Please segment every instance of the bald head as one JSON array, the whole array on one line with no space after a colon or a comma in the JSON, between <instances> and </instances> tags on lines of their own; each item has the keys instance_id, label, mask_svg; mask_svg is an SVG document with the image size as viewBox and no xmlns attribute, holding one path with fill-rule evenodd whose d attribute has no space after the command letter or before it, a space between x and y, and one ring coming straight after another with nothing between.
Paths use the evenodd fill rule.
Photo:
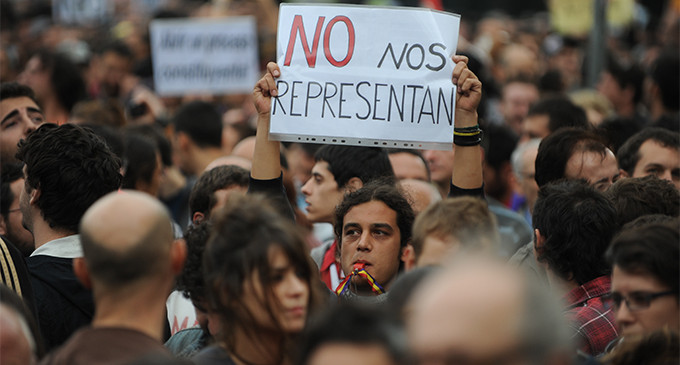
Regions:
<instances>
[{"instance_id":1,"label":"bald head","mask_svg":"<svg viewBox=\"0 0 680 365\"><path fill-rule=\"evenodd\" d=\"M533 358L540 354L543 359L540 363L549 363L544 355L546 349L560 344L564 337L546 335L546 331L560 332L564 327L554 323L561 323L562 316L559 304L550 304L543 300L551 295L535 295L535 289L517 269L489 259L468 257L464 260L457 260L452 268L447 269L426 282L415 296L412 304L413 310L408 327L409 336L414 352L421 362L435 362L450 359L466 360L472 363L494 362L499 359L522 359ZM548 307L549 316L540 315L536 318L528 315L534 306ZM535 341L534 337L550 338L551 346ZM545 320L543 331L530 323ZM530 331L539 330L535 337Z\"/></svg>"},{"instance_id":2,"label":"bald head","mask_svg":"<svg viewBox=\"0 0 680 365\"><path fill-rule=\"evenodd\" d=\"M127 190L106 195L89 208L83 217L80 228L84 257L93 280L108 285L123 285L161 272L164 265L169 265L168 255L174 238L170 217L164 206L156 199L146 194L134 191Z\"/></svg>"},{"instance_id":3,"label":"bald head","mask_svg":"<svg viewBox=\"0 0 680 365\"><path fill-rule=\"evenodd\" d=\"M414 211L417 214L421 212L431 205L441 200L441 195L434 185L425 181L413 179L404 179L399 181L401 188L407 193L410 198L409 201L411 204Z\"/></svg>"}]
</instances>

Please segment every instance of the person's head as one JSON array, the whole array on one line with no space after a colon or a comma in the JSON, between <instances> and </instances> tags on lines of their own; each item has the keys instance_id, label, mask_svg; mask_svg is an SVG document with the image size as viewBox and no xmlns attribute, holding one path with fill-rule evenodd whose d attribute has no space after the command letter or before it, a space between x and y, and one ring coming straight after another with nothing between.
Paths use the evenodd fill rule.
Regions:
<instances>
[{"instance_id":1,"label":"person's head","mask_svg":"<svg viewBox=\"0 0 680 365\"><path fill-rule=\"evenodd\" d=\"M413 227L413 238L411 244L414 250L416 266L438 265L453 254L460 251L471 251L489 253L494 253L500 241L496 219L488 208L486 202L480 199L471 197L459 197L444 200L433 205L424 211L415 219Z\"/></svg>"},{"instance_id":2,"label":"person's head","mask_svg":"<svg viewBox=\"0 0 680 365\"><path fill-rule=\"evenodd\" d=\"M17 146L20 140L24 139L44 122L44 116L38 104L33 91L27 86L19 84L15 82L5 82L0 84L0 167L8 163L16 162L16 158Z\"/></svg>"},{"instance_id":3,"label":"person's head","mask_svg":"<svg viewBox=\"0 0 680 365\"><path fill-rule=\"evenodd\" d=\"M442 200L442 198L439 191L435 185L427 181L412 179L403 179L398 182L398 185L411 204L415 214L417 215L427 208L429 206L437 202Z\"/></svg>"},{"instance_id":4,"label":"person's head","mask_svg":"<svg viewBox=\"0 0 680 365\"><path fill-rule=\"evenodd\" d=\"M29 59L23 72L19 76L18 80L30 87L35 91L37 99L44 103L49 98L55 98L58 103L66 112L70 112L76 103L86 98L86 88L84 79L78 66L65 55L45 49L41 49Z\"/></svg>"},{"instance_id":5,"label":"person's head","mask_svg":"<svg viewBox=\"0 0 680 365\"><path fill-rule=\"evenodd\" d=\"M526 199L530 212L533 211L533 207L536 200L539 189L535 179L535 163L541 139L532 139L528 141L520 143L511 155L511 161L514 174L518 182L521 192Z\"/></svg>"},{"instance_id":6,"label":"person's head","mask_svg":"<svg viewBox=\"0 0 680 365\"><path fill-rule=\"evenodd\" d=\"M33 235L22 226L23 216L20 207L20 196L23 189L24 183L23 173L21 164L6 164L3 169L0 178L0 209L0 234L8 239L14 246L18 248L25 257L29 256L35 249L33 239Z\"/></svg>"},{"instance_id":7,"label":"person's head","mask_svg":"<svg viewBox=\"0 0 680 365\"><path fill-rule=\"evenodd\" d=\"M340 203L345 193L355 190L375 179L388 177L394 179L394 173L387 154L384 150L374 147L362 147L339 145L324 145L315 154L316 163L312 169L312 176L303 186L301 190L305 196L307 217L311 222L320 222L333 223L335 207Z\"/></svg>"},{"instance_id":8,"label":"person's head","mask_svg":"<svg viewBox=\"0 0 680 365\"><path fill-rule=\"evenodd\" d=\"M488 142L485 146L483 170L484 189L487 195L497 200L504 201L511 192L512 188L512 166L510 160L511 155L517 144L518 138L515 134L509 127L502 125L488 125L484 131L484 137Z\"/></svg>"},{"instance_id":9,"label":"person's head","mask_svg":"<svg viewBox=\"0 0 680 365\"><path fill-rule=\"evenodd\" d=\"M80 224L80 232L83 251L83 258L74 259L74 271L84 285L92 288L96 304L102 304L98 300L108 300L119 295L135 295L130 289L135 289L139 295L148 290L169 290L174 283L175 276L181 271L186 255L186 248L182 240L175 240L170 216L167 210L161 202L147 194L131 190L124 190L108 194L93 204L84 215Z\"/></svg>"},{"instance_id":10,"label":"person's head","mask_svg":"<svg viewBox=\"0 0 680 365\"><path fill-rule=\"evenodd\" d=\"M546 265L551 272L564 281L581 285L598 277L609 273L609 269L604 259L604 253L617 229L616 220L616 213L612 204L603 194L580 181L562 180L541 187L534 210L532 220L535 237L534 247L537 260Z\"/></svg>"},{"instance_id":11,"label":"person's head","mask_svg":"<svg viewBox=\"0 0 680 365\"><path fill-rule=\"evenodd\" d=\"M24 226L33 233L33 222L37 219L44 220L52 230L74 233L78 232L78 225L83 214L99 198L119 188L121 183L120 162L101 139L88 129L68 124L57 126L53 124L45 124L29 135L27 139L19 143L17 158L25 163L24 172L25 182L21 197L21 205Z\"/></svg>"},{"instance_id":12,"label":"person's head","mask_svg":"<svg viewBox=\"0 0 680 365\"><path fill-rule=\"evenodd\" d=\"M272 335L284 340L301 331L305 325L308 315L314 308L317 298L313 287L318 279L317 272L307 253L304 239L295 226L285 219L262 197L249 195L242 197L234 197L213 218L214 230L209 239L203 257L203 271L207 301L207 310L213 312L221 323L221 332L213 334L219 342L225 344L228 351L234 351L236 342L249 341L258 342L263 335ZM266 354L269 363L280 362L289 349L277 348ZM237 358L243 354L231 352Z\"/></svg>"},{"instance_id":13,"label":"person's head","mask_svg":"<svg viewBox=\"0 0 680 365\"><path fill-rule=\"evenodd\" d=\"M566 364L574 351L570 339L572 332L566 324L561 305L556 299L556 295L537 282L529 279L521 270L503 263L472 257L466 257L451 266L429 277L414 294L411 303L412 312L407 322L407 332L411 349L415 358L414 364L446 363L485 364Z\"/></svg>"},{"instance_id":14,"label":"person's head","mask_svg":"<svg viewBox=\"0 0 680 365\"><path fill-rule=\"evenodd\" d=\"M196 224L210 219L211 215L218 209L225 206L231 196L244 195L247 189L249 181L249 172L243 168L232 165L219 166L205 172L201 175L192 189L189 200L189 206L192 217L192 221Z\"/></svg>"},{"instance_id":15,"label":"person's head","mask_svg":"<svg viewBox=\"0 0 680 365\"><path fill-rule=\"evenodd\" d=\"M398 180L413 179L428 182L430 181L430 172L426 161L422 154L418 150L408 149L392 149L387 150L390 163Z\"/></svg>"},{"instance_id":16,"label":"person's head","mask_svg":"<svg viewBox=\"0 0 680 365\"><path fill-rule=\"evenodd\" d=\"M44 354L44 351L36 322L31 312L19 295L3 283L0 283L0 361L4 364L36 364L38 359Z\"/></svg>"},{"instance_id":17,"label":"person's head","mask_svg":"<svg viewBox=\"0 0 680 365\"><path fill-rule=\"evenodd\" d=\"M529 111L527 117L522 125L522 136L523 140L534 138L544 138L561 128L566 127L573 127L583 129L589 128L589 126L585 112L582 108L575 105L568 99L564 97L551 97L540 100Z\"/></svg>"},{"instance_id":18,"label":"person's head","mask_svg":"<svg viewBox=\"0 0 680 365\"><path fill-rule=\"evenodd\" d=\"M121 96L121 83L125 77L131 74L133 59L133 55L131 50L123 41L115 40L104 44L102 48L98 50L96 57L92 61L93 73L99 84L98 86L104 96L117 98Z\"/></svg>"},{"instance_id":19,"label":"person's head","mask_svg":"<svg viewBox=\"0 0 680 365\"><path fill-rule=\"evenodd\" d=\"M126 133L124 137L124 169L125 171L122 183L122 188L145 192L153 196L157 196L160 188L161 178L163 167L160 153L153 139L130 133Z\"/></svg>"},{"instance_id":20,"label":"person's head","mask_svg":"<svg viewBox=\"0 0 680 365\"><path fill-rule=\"evenodd\" d=\"M661 102L662 106L666 111L671 112L680 110L680 86L677 81L680 77L680 56L675 51L668 51L661 54L652 66L646 94L649 103Z\"/></svg>"},{"instance_id":21,"label":"person's head","mask_svg":"<svg viewBox=\"0 0 680 365\"><path fill-rule=\"evenodd\" d=\"M198 174L202 171L197 171L198 166L192 166L195 164L190 155L190 149L221 149L221 143L222 123L221 116L213 104L202 101L194 101L183 105L178 109L173 119L175 134L174 146L180 168L188 173L194 174Z\"/></svg>"},{"instance_id":22,"label":"person's head","mask_svg":"<svg viewBox=\"0 0 680 365\"><path fill-rule=\"evenodd\" d=\"M597 87L598 91L608 98L614 107L616 111L620 113L625 108L633 108L642 101L643 93L643 83L645 76L644 72L636 64L625 65L610 57L602 73Z\"/></svg>"},{"instance_id":23,"label":"person's head","mask_svg":"<svg viewBox=\"0 0 680 365\"><path fill-rule=\"evenodd\" d=\"M637 365L641 364L650 365L666 365L680 363L680 335L675 331L666 328L641 335L626 337L625 341L619 341L616 346L611 352L604 355L601 359L603 363L614 365Z\"/></svg>"},{"instance_id":24,"label":"person's head","mask_svg":"<svg viewBox=\"0 0 680 365\"><path fill-rule=\"evenodd\" d=\"M573 128L565 128L541 140L535 162L535 179L540 189L549 182L565 178L570 179L582 179L587 180L589 184L601 191L608 189L619 177L619 171L616 159L613 153L598 136L589 131Z\"/></svg>"},{"instance_id":25,"label":"person's head","mask_svg":"<svg viewBox=\"0 0 680 365\"><path fill-rule=\"evenodd\" d=\"M617 213L617 225L621 227L641 216L655 214L659 214L676 217L680 214L680 191L670 182L666 180L661 180L654 176L645 176L647 177L621 179L611 186L611 188L604 194L613 204Z\"/></svg>"},{"instance_id":26,"label":"person's head","mask_svg":"<svg viewBox=\"0 0 680 365\"><path fill-rule=\"evenodd\" d=\"M406 338L402 327L397 320L391 317L384 311L376 307L342 304L331 308L312 320L309 328L304 332L299 352L298 365L325 365L358 364L363 363L377 365L391 365L404 364L407 354Z\"/></svg>"},{"instance_id":27,"label":"person's head","mask_svg":"<svg viewBox=\"0 0 680 365\"><path fill-rule=\"evenodd\" d=\"M427 162L432 182L438 185L449 185L452 177L454 150L427 150L422 153Z\"/></svg>"},{"instance_id":28,"label":"person's head","mask_svg":"<svg viewBox=\"0 0 680 365\"><path fill-rule=\"evenodd\" d=\"M336 209L335 216L334 230L340 246L342 270L346 273L351 273L355 264L363 263L367 271L386 291L402 269L402 260L404 249L411 240L412 225L414 220L414 213L408 201L394 185L378 180L374 180L363 187L346 195ZM371 287L364 278L358 276L352 279L351 287L357 294L371 293Z\"/></svg>"},{"instance_id":29,"label":"person's head","mask_svg":"<svg viewBox=\"0 0 680 365\"><path fill-rule=\"evenodd\" d=\"M510 79L502 86L501 93L501 97L499 105L499 110L504 119L504 123L511 128L519 136L522 131L522 123L528 114L529 110L539 99L539 91L536 83L531 80L527 77L519 77Z\"/></svg>"},{"instance_id":30,"label":"person's head","mask_svg":"<svg viewBox=\"0 0 680 365\"><path fill-rule=\"evenodd\" d=\"M631 177L640 177L650 175L654 175L662 179L668 180L674 183L677 188L680 189L680 134L661 128L648 127L631 137L621 146L617 153L618 163L623 175Z\"/></svg>"},{"instance_id":31,"label":"person's head","mask_svg":"<svg viewBox=\"0 0 680 365\"><path fill-rule=\"evenodd\" d=\"M665 224L652 224L624 230L614 238L606 254L607 259L612 268L612 280L610 300L613 307L618 328L623 336L649 333L666 327L677 332L680 328L680 287L678 273L680 269L680 226L677 219L673 222Z\"/></svg>"}]
</instances>

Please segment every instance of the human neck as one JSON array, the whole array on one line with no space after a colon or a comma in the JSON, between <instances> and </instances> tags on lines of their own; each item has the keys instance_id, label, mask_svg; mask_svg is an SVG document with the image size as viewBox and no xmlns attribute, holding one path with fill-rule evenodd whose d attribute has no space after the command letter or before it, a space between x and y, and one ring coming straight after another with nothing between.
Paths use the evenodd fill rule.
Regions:
<instances>
[{"instance_id":1,"label":"human neck","mask_svg":"<svg viewBox=\"0 0 680 365\"><path fill-rule=\"evenodd\" d=\"M45 98L42 103L42 110L46 121L50 123L54 123L59 125L63 124L67 122L69 118L69 114L57 101L55 97L50 96Z\"/></svg>"},{"instance_id":2,"label":"human neck","mask_svg":"<svg viewBox=\"0 0 680 365\"><path fill-rule=\"evenodd\" d=\"M55 229L49 226L47 222L41 219L36 219L33 224L33 227L32 231L34 238L35 249L37 249L43 245L51 241L62 238L78 233L67 230L59 229Z\"/></svg>"},{"instance_id":3,"label":"human neck","mask_svg":"<svg viewBox=\"0 0 680 365\"><path fill-rule=\"evenodd\" d=\"M95 315L92 321L92 327L96 328L111 327L126 328L139 331L161 342L163 334L163 323L166 319L164 315L166 299L169 293L169 284L159 285L158 280L136 285L110 292L102 290L97 290L96 284L93 290L93 294L95 302Z\"/></svg>"},{"instance_id":4,"label":"human neck","mask_svg":"<svg viewBox=\"0 0 680 365\"><path fill-rule=\"evenodd\" d=\"M451 183L449 179L445 181L431 181L434 183L438 190L442 198L445 199L447 198L450 191L450 187Z\"/></svg>"},{"instance_id":5,"label":"human neck","mask_svg":"<svg viewBox=\"0 0 680 365\"><path fill-rule=\"evenodd\" d=\"M548 282L551 287L564 292L564 293L568 293L579 286L575 281L569 281L561 278L554 273L550 269L546 270Z\"/></svg>"},{"instance_id":6,"label":"human neck","mask_svg":"<svg viewBox=\"0 0 680 365\"><path fill-rule=\"evenodd\" d=\"M227 349L232 356L232 360L239 365L264 365L287 364L291 363L290 359L284 354L281 356L284 350L281 346L282 339L280 334L270 331L262 331L252 335L241 328L237 330L234 336L235 340L233 348L228 348L223 344L222 346Z\"/></svg>"},{"instance_id":7,"label":"human neck","mask_svg":"<svg viewBox=\"0 0 680 365\"><path fill-rule=\"evenodd\" d=\"M195 170L192 173L197 176L201 174L205 169L208 165L216 159L223 156L223 152L220 148L212 147L205 148L195 148L193 158Z\"/></svg>"}]
</instances>

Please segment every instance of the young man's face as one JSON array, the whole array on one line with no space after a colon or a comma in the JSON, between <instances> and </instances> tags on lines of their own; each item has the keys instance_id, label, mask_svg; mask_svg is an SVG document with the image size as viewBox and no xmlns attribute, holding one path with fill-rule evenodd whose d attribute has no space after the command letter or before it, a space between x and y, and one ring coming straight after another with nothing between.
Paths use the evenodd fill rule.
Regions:
<instances>
[{"instance_id":1,"label":"young man's face","mask_svg":"<svg viewBox=\"0 0 680 365\"><path fill-rule=\"evenodd\" d=\"M12 162L16 160L15 155L17 151L17 145L20 140L24 139L44 122L44 117L40 109L33 100L28 97L22 96L23 97L10 98L0 101L0 163Z\"/></svg>"},{"instance_id":2,"label":"young man's face","mask_svg":"<svg viewBox=\"0 0 680 365\"><path fill-rule=\"evenodd\" d=\"M573 154L568 161L565 168L565 176L570 179L586 179L590 185L596 189L602 192L606 191L612 184L618 180L619 176L619 171L617 162L613 153L607 148L604 158L600 153L591 151L578 151Z\"/></svg>"},{"instance_id":3,"label":"young man's face","mask_svg":"<svg viewBox=\"0 0 680 365\"><path fill-rule=\"evenodd\" d=\"M386 290L397 275L399 270L401 253L401 233L397 224L397 213L381 201L372 201L352 207L343 218L341 242L341 260L342 268L347 276L351 273L355 264L363 263L366 270L375 280L379 284ZM371 293L371 289L365 278L356 276L352 280L352 289L356 288L357 293Z\"/></svg>"},{"instance_id":4,"label":"young man's face","mask_svg":"<svg viewBox=\"0 0 680 365\"><path fill-rule=\"evenodd\" d=\"M345 188L339 187L333 175L328 169L329 165L324 161L318 161L312 169L312 177L303 185L301 192L305 195L307 217L311 222L318 223L322 222L329 223L333 223L335 211L335 207L341 202L344 195Z\"/></svg>"},{"instance_id":5,"label":"young man's face","mask_svg":"<svg viewBox=\"0 0 680 365\"><path fill-rule=\"evenodd\" d=\"M680 310L677 294L660 296L650 301L648 307L630 309L624 300L618 309L614 311L617 325L622 335L634 335L646 334L663 328L667 326L672 330L676 331L680 330ZM611 292L618 294L632 301L643 295L667 292L671 289L664 285L652 275L640 273L631 273L623 270L617 266L613 266Z\"/></svg>"},{"instance_id":6,"label":"young man's face","mask_svg":"<svg viewBox=\"0 0 680 365\"><path fill-rule=\"evenodd\" d=\"M653 140L646 140L640 147L638 151L640 158L634 169L632 177L641 177L650 175L654 175L661 179L668 180L675 184L676 188L680 189L680 151L671 147L665 147Z\"/></svg>"}]
</instances>

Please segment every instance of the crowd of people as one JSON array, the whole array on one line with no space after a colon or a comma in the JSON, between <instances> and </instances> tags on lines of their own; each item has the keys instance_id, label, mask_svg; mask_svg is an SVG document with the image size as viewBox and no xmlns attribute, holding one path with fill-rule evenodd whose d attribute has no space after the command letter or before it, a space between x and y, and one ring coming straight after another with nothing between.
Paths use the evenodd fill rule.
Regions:
<instances>
[{"instance_id":1,"label":"crowd of people","mask_svg":"<svg viewBox=\"0 0 680 365\"><path fill-rule=\"evenodd\" d=\"M0 310L0 363L5 364L456 364L672 364L680 359L680 5L666 0L662 10L639 3L631 24L609 30L606 61L597 85L586 85L587 36L557 34L543 12L514 18L495 11L471 20L462 14L459 48L451 57L451 86L457 88L451 150L422 150L280 142L269 138L272 99L278 97L277 80L285 71L275 61L277 0L118 2L106 24L68 25L52 20L50 2L0 0ZM160 96L154 91L148 21L166 18L231 17L252 14L257 20L261 76L251 94ZM447 1L388 1L384 5L425 6L457 12Z\"/></svg>"}]
</instances>

